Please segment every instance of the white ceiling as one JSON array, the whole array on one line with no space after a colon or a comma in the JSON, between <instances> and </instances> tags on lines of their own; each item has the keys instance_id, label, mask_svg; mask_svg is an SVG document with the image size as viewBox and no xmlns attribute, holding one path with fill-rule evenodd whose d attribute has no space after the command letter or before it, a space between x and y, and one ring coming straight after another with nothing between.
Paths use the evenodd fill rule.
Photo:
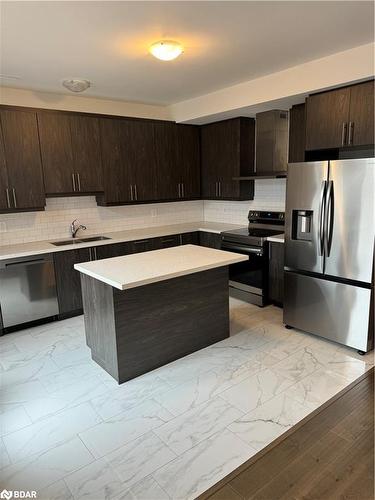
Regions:
<instances>
[{"instance_id":1,"label":"white ceiling","mask_svg":"<svg viewBox=\"0 0 375 500\"><path fill-rule=\"evenodd\" d=\"M64 78L78 77L91 80L92 86L84 95L139 102L167 105L188 99L337 52L374 41L374 6L372 2L352 1L296 1L256 2L248 1L133 2L119 1L13 2L1 1L1 74L19 76L20 80L1 78L2 85L55 92L66 92L60 84ZM169 63L156 60L147 51L148 45L162 38L176 39L185 45L185 53L178 59Z\"/></svg>"}]
</instances>

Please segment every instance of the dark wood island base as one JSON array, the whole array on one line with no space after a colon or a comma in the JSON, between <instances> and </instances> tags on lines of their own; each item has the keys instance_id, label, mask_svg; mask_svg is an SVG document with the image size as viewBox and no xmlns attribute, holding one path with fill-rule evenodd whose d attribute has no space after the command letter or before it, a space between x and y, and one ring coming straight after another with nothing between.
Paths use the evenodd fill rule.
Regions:
<instances>
[{"instance_id":1,"label":"dark wood island base","mask_svg":"<svg viewBox=\"0 0 375 500\"><path fill-rule=\"evenodd\" d=\"M225 266L124 290L120 290L87 275L81 274L82 289L86 336L86 341L91 350L92 358L96 362L120 383L124 382L226 338L229 336L229 311L228 266Z\"/></svg>"}]
</instances>

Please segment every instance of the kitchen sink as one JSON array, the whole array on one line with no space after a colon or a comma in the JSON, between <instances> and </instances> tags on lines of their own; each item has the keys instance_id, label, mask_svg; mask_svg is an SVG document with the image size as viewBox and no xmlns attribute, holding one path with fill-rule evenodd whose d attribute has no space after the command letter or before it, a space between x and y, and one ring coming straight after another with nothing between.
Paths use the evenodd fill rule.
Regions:
<instances>
[{"instance_id":1,"label":"kitchen sink","mask_svg":"<svg viewBox=\"0 0 375 500\"><path fill-rule=\"evenodd\" d=\"M59 246L80 244L82 243L100 241L107 240L111 239L111 238L103 236L95 236L93 237L81 238L59 241L50 243L55 246Z\"/></svg>"}]
</instances>

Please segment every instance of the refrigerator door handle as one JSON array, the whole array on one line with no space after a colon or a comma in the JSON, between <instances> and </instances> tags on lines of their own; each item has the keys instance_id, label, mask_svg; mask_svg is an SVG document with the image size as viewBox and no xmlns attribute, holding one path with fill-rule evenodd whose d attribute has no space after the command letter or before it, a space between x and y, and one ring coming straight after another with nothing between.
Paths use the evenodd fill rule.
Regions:
<instances>
[{"instance_id":1,"label":"refrigerator door handle","mask_svg":"<svg viewBox=\"0 0 375 500\"><path fill-rule=\"evenodd\" d=\"M323 256L324 250L324 227L326 203L326 187L327 181L323 181L321 187L320 199L319 210L319 225L318 229L319 251L319 256Z\"/></svg>"},{"instance_id":2,"label":"refrigerator door handle","mask_svg":"<svg viewBox=\"0 0 375 500\"><path fill-rule=\"evenodd\" d=\"M331 249L332 243L333 230L334 212L334 200L333 181L328 181L328 185L327 189L326 200L325 219L324 226L324 239L325 253L326 257L329 257Z\"/></svg>"}]
</instances>

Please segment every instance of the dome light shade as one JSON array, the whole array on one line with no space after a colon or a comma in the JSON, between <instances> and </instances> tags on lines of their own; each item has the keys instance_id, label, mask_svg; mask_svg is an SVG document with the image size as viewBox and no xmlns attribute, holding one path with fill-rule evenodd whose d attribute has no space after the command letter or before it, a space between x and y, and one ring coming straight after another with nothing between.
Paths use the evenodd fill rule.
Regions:
<instances>
[{"instance_id":1,"label":"dome light shade","mask_svg":"<svg viewBox=\"0 0 375 500\"><path fill-rule=\"evenodd\" d=\"M161 40L151 45L150 49L150 53L155 57L159 59L164 61L168 61L173 60L183 53L183 48L181 44L177 42L169 40Z\"/></svg>"},{"instance_id":2,"label":"dome light shade","mask_svg":"<svg viewBox=\"0 0 375 500\"><path fill-rule=\"evenodd\" d=\"M91 86L91 82L87 80L83 79L67 79L63 80L62 85L69 90L76 93L85 91L86 90Z\"/></svg>"}]
</instances>

